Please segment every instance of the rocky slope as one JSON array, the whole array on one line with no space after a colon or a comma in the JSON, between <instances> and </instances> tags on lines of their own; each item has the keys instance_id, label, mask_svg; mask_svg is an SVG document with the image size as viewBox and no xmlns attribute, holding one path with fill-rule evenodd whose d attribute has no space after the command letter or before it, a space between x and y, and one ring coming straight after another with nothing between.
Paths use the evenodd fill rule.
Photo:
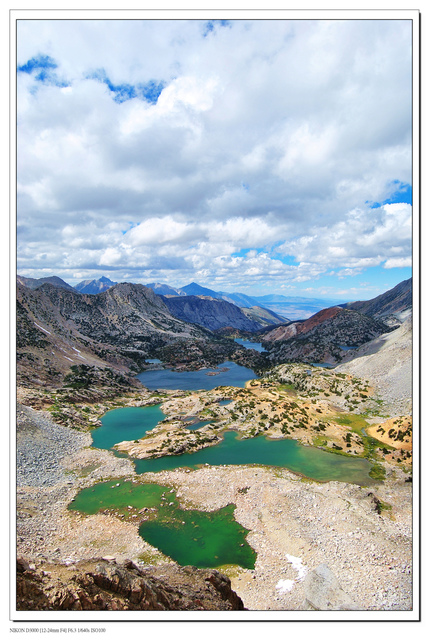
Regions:
<instances>
[{"instance_id":1,"label":"rocky slope","mask_svg":"<svg viewBox=\"0 0 429 640\"><path fill-rule=\"evenodd\" d=\"M186 351L186 344L205 344L211 337L208 332L174 318L160 297L142 285L120 284L98 295L88 295L46 284L36 290L17 284L17 367L18 379L28 384L39 384L44 381L59 383L72 365L82 365L102 367L109 366L123 373L140 370L145 358L158 349L180 339L182 353Z\"/></svg>"},{"instance_id":2,"label":"rocky slope","mask_svg":"<svg viewBox=\"0 0 429 640\"><path fill-rule=\"evenodd\" d=\"M171 314L180 320L202 326L212 331L227 327L232 327L240 330L253 332L259 330L263 325L256 321L247 317L239 307L226 301L209 297L205 297L192 295L188 295L184 297L163 298Z\"/></svg>"},{"instance_id":3,"label":"rocky slope","mask_svg":"<svg viewBox=\"0 0 429 640\"><path fill-rule=\"evenodd\" d=\"M274 362L323 362L334 363L340 361L344 353L340 347L357 347L388 331L388 327L382 322L353 310L343 309L339 307L331 307L317 313L307 320L277 327L261 336L264 346L269 352L269 358Z\"/></svg>"},{"instance_id":4,"label":"rocky slope","mask_svg":"<svg viewBox=\"0 0 429 640\"><path fill-rule=\"evenodd\" d=\"M412 409L412 320L409 316L402 325L393 331L382 335L363 345L352 354L349 352L345 357L343 363L336 367L336 371L367 378L378 391L391 411L393 415L410 414Z\"/></svg>"},{"instance_id":5,"label":"rocky slope","mask_svg":"<svg viewBox=\"0 0 429 640\"><path fill-rule=\"evenodd\" d=\"M130 560L117 564L114 560L98 559L80 562L72 566L50 563L37 566L20 557L17 561L17 610L56 610L79 611L95 610L122 611L137 611L141 610L162 611L179 610L183 611L226 610L244 610L243 602L232 589L230 579L215 570L197 569L193 567L164 566L161 571L155 568L143 569Z\"/></svg>"},{"instance_id":6,"label":"rocky slope","mask_svg":"<svg viewBox=\"0 0 429 640\"><path fill-rule=\"evenodd\" d=\"M348 303L340 306L348 309L352 309L369 316L386 320L387 317L392 316L397 319L410 314L406 313L412 310L412 278L400 283L395 287L388 291L368 301L360 301Z\"/></svg>"}]
</instances>

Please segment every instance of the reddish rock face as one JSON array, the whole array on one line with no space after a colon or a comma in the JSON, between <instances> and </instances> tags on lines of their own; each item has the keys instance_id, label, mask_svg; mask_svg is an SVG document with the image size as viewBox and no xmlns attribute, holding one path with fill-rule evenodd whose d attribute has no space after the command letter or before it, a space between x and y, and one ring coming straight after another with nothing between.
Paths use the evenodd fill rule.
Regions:
<instances>
[{"instance_id":1,"label":"reddish rock face","mask_svg":"<svg viewBox=\"0 0 429 640\"><path fill-rule=\"evenodd\" d=\"M332 307L320 311L305 321L293 323L287 326L281 326L266 334L264 339L268 341L287 340L306 333L315 328L324 322L335 317L344 311L338 307Z\"/></svg>"}]
</instances>

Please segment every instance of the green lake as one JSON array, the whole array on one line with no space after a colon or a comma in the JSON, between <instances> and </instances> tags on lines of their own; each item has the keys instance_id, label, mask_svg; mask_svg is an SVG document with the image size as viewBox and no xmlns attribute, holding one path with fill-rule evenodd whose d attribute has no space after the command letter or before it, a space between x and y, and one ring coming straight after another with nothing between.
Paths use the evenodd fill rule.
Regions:
<instances>
[{"instance_id":1,"label":"green lake","mask_svg":"<svg viewBox=\"0 0 429 640\"><path fill-rule=\"evenodd\" d=\"M372 465L366 459L350 457L331 453L315 447L301 445L293 439L271 439L261 435L255 438L241 439L236 432L227 431L219 444L201 449L193 453L189 453L152 459L134 460L137 473L154 472L175 469L181 467L189 467L195 469L202 465L245 465L254 464L287 468L314 480L323 481L340 481L363 485L373 484L373 480L368 475Z\"/></svg>"},{"instance_id":2,"label":"green lake","mask_svg":"<svg viewBox=\"0 0 429 640\"><path fill-rule=\"evenodd\" d=\"M149 483L141 484L128 481L111 481L98 484L80 491L76 498L69 506L69 510L89 514L107 510L123 515L128 519L144 508L151 509L149 519L140 524L139 533L144 540L183 566L192 565L201 568L213 568L228 564L235 564L250 569L255 567L256 553L246 541L247 530L235 521L233 513L235 508L232 504L215 511L184 510L179 507L174 491L168 487Z\"/></svg>"},{"instance_id":3,"label":"green lake","mask_svg":"<svg viewBox=\"0 0 429 640\"><path fill-rule=\"evenodd\" d=\"M233 518L234 504L212 512L180 509L173 489L155 484L113 480L82 490L71 504L69 509L91 514L106 510L128 517L143 509L149 509L147 519L139 525L139 533L147 542L183 566L189 564L199 567L219 567L226 564L235 564L247 568L254 568L256 554L244 539L248 532ZM194 470L203 465L261 465L285 468L317 481L340 481L366 486L374 483L369 474L371 463L365 459L331 453L315 447L304 446L291 439L271 439L264 436L243 439L234 431L224 431L221 443L192 453L133 461L137 474L187 467ZM117 442L140 439L166 417L158 405L142 407L124 407L109 411L101 418L102 426L92 432L93 444L96 448L111 449ZM179 373L168 370L145 372L156 376L156 385L163 389L175 383L175 388L186 388L186 383L177 386L176 376L185 376L194 389L213 387L219 384L218 376L206 376L204 371ZM244 386L245 379L250 379L249 370L240 371L236 381L231 374L238 371L233 362L234 367L228 373L226 385ZM187 428L194 429L202 427L207 422L199 422ZM223 400L218 404L227 405L230 400Z\"/></svg>"}]
</instances>

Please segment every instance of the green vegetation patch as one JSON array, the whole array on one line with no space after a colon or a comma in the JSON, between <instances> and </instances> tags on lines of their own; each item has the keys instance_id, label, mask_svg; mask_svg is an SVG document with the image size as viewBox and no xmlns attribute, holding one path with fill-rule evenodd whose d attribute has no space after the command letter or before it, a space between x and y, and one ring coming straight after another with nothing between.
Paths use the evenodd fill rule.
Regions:
<instances>
[{"instance_id":1,"label":"green vegetation patch","mask_svg":"<svg viewBox=\"0 0 429 640\"><path fill-rule=\"evenodd\" d=\"M384 468L382 465L378 464L374 464L371 468L369 472L369 476L374 480L379 481L383 481L385 478L386 473Z\"/></svg>"}]
</instances>

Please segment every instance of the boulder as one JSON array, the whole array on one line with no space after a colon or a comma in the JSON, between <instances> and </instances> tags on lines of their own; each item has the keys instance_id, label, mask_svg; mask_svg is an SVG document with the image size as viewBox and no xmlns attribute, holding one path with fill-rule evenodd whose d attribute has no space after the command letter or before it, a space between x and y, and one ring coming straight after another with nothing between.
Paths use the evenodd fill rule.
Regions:
<instances>
[{"instance_id":1,"label":"boulder","mask_svg":"<svg viewBox=\"0 0 429 640\"><path fill-rule=\"evenodd\" d=\"M334 574L326 564L321 564L314 570L307 574L304 584L305 596L304 608L308 610L362 610L343 589Z\"/></svg>"}]
</instances>

